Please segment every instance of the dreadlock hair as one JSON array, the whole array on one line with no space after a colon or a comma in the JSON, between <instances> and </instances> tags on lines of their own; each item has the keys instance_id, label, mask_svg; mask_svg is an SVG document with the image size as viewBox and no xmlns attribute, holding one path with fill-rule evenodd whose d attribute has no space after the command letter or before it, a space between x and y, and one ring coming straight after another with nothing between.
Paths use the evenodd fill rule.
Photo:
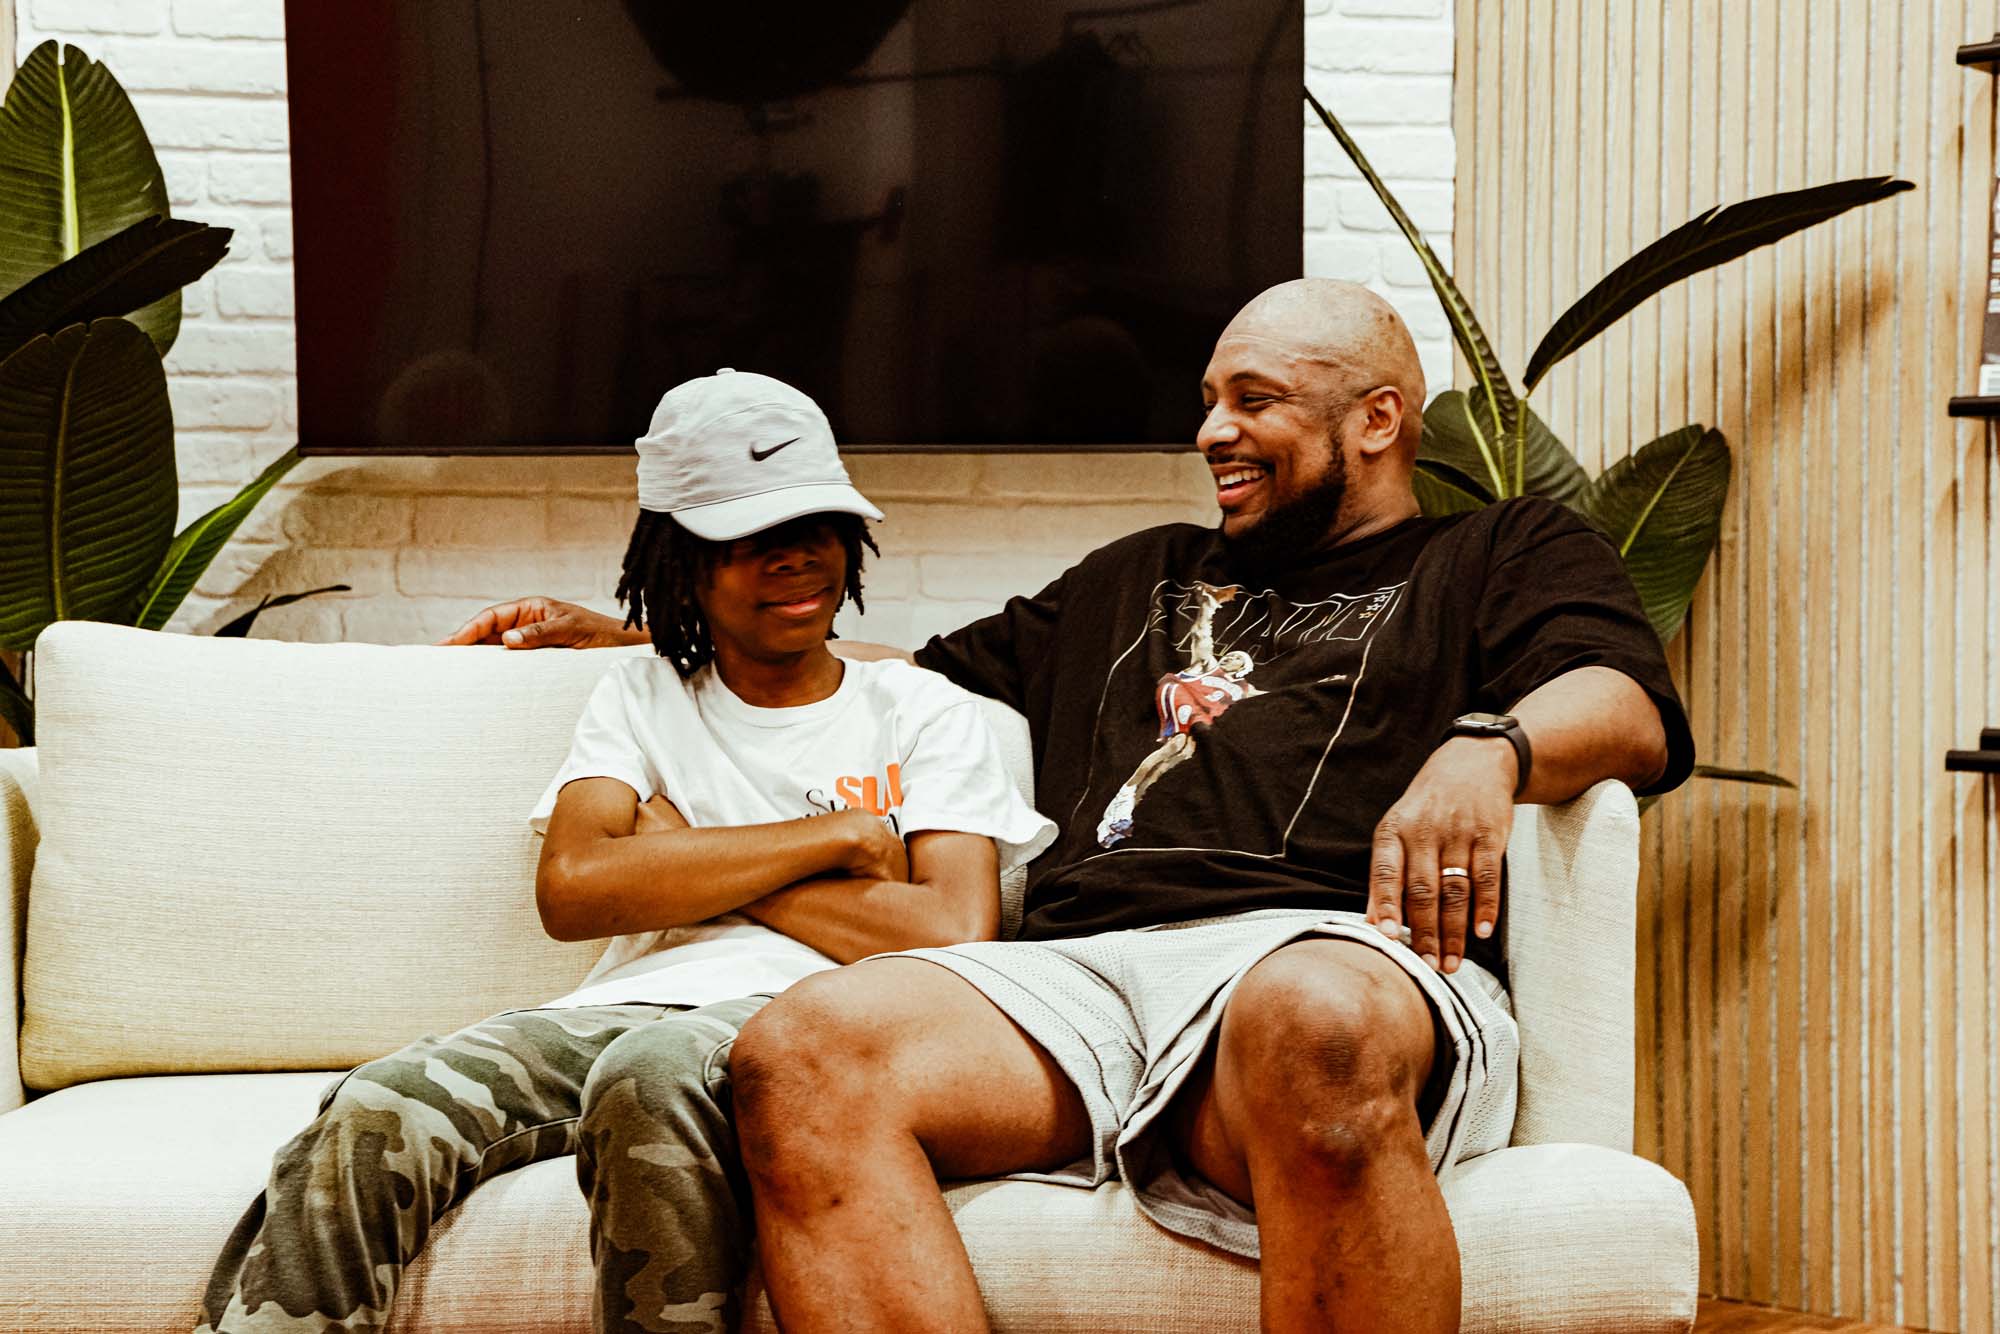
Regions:
<instances>
[{"instance_id":1,"label":"dreadlock hair","mask_svg":"<svg viewBox=\"0 0 2000 1334\"><path fill-rule=\"evenodd\" d=\"M641 510L624 559L615 597L627 607L625 627L644 626L657 653L672 663L683 680L690 677L714 659L714 644L695 592L705 584L712 569L726 559L733 542L700 539L666 513ZM843 513L807 515L748 537L760 554L790 539L801 525L826 523L836 531L847 557L842 604L851 599L858 611L863 608L862 587L863 550L880 554L861 516Z\"/></svg>"}]
</instances>

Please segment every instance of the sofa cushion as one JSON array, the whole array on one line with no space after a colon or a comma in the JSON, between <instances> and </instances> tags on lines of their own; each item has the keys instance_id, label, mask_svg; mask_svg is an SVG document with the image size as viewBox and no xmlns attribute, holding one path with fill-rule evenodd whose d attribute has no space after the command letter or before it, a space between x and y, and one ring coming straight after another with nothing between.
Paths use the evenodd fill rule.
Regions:
<instances>
[{"instance_id":1,"label":"sofa cushion","mask_svg":"<svg viewBox=\"0 0 2000 1334\"><path fill-rule=\"evenodd\" d=\"M98 1334L183 1334L195 1326L209 1272L226 1237L264 1184L273 1152L308 1123L334 1073L174 1076L91 1082L50 1094L0 1119L0 1285L0 1330ZM563 1157L507 1174L481 1187L468 1208L447 1214L409 1274L391 1316L401 1334L588 1334L591 1328L587 1209L576 1182L574 1158Z\"/></svg>"},{"instance_id":2,"label":"sofa cushion","mask_svg":"<svg viewBox=\"0 0 2000 1334\"><path fill-rule=\"evenodd\" d=\"M1656 1164L1598 1146L1569 1144L1504 1149L1472 1160L1448 1176L1443 1187L1462 1255L1462 1328L1465 1334L1537 1334L1541 1331L1616 1334L1685 1331L1694 1318L1698 1283L1693 1210L1684 1187ZM1116 1183L1092 1191L1022 1182L979 1182L955 1186L946 1196L974 1265L996 1334L1088 1334L1141 1329L1151 1334L1253 1334L1258 1327L1256 1265L1168 1233L1139 1215L1130 1191ZM776 1334L759 1278L753 1279L744 1331Z\"/></svg>"},{"instance_id":3,"label":"sofa cushion","mask_svg":"<svg viewBox=\"0 0 2000 1334\"><path fill-rule=\"evenodd\" d=\"M264 1183L273 1149L305 1125L332 1074L301 1074L120 1079L86 1084L37 1099L0 1119L0 1282L0 1330L192 1330L206 1276L225 1237Z\"/></svg>"},{"instance_id":4,"label":"sofa cushion","mask_svg":"<svg viewBox=\"0 0 2000 1334\"><path fill-rule=\"evenodd\" d=\"M146 1333L192 1329L210 1266L225 1237L263 1183L272 1151L309 1121L330 1073L125 1079L78 1085L0 1118L0 1330ZM1444 1186L1463 1255L1466 1331L1684 1331L1693 1316L1697 1278L1693 1218L1686 1191L1658 1166L1594 1145L1547 1145L1503 1150L1465 1164ZM1088 1191L1016 1181L958 1184L947 1193L1000 1333L1098 1334L1139 1329L1165 1334L1256 1329L1256 1266L1165 1233L1139 1215L1122 1185ZM391 1326L405 1334L523 1331L586 1334L591 1307L587 1215L570 1159L561 1157L491 1180L440 1224L399 1294ZM773 1330L753 1277L750 1329Z\"/></svg>"},{"instance_id":5,"label":"sofa cushion","mask_svg":"<svg viewBox=\"0 0 2000 1334\"><path fill-rule=\"evenodd\" d=\"M48 1089L85 1079L154 1072L337 1068L380 1055L418 1037L563 994L581 978L602 946L557 943L542 933L531 895L537 844L525 816L562 759L586 697L604 670L634 650L514 653L503 649L312 645L166 634L66 622L44 632L36 653L41 777L33 806L40 832L28 912L21 1064L28 1085Z\"/></svg>"}]
</instances>

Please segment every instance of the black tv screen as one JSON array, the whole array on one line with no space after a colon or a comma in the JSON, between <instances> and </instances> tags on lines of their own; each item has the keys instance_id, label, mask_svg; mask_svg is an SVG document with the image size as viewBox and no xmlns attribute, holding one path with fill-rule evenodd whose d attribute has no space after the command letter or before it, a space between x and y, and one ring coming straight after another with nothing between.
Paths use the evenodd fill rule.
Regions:
<instances>
[{"instance_id":1,"label":"black tv screen","mask_svg":"<svg viewBox=\"0 0 2000 1334\"><path fill-rule=\"evenodd\" d=\"M1153 0L1092 8L1056 0L347 0L287 0L301 449L313 454L628 450L664 388L725 366L774 374L816 396L849 447L1189 446L1200 418L1198 381L1216 333L1245 298L1301 271L1302 7L1294 0Z\"/></svg>"}]
</instances>

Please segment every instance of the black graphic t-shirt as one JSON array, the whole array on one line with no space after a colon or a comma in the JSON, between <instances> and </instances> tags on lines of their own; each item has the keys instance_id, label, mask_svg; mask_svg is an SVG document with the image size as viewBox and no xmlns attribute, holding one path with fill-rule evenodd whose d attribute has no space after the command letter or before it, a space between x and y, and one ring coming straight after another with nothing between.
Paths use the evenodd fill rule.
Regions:
<instances>
[{"instance_id":1,"label":"black graphic t-shirt","mask_svg":"<svg viewBox=\"0 0 2000 1334\"><path fill-rule=\"evenodd\" d=\"M1363 910L1374 827L1465 711L1506 712L1538 686L1572 669L1598 664L1625 672L1654 699L1666 728L1671 760L1655 791L1677 787L1693 765L1692 737L1658 642L1611 544L1570 511L1549 501L1522 498L1456 517L1416 518L1251 583L1234 575L1218 530L1177 524L1144 531L1095 551L1039 593L923 647L916 661L1024 713L1031 724L1039 808L1061 826L1060 838L1031 865L1023 938L1068 937L1278 906ZM1467 940L1468 956L1499 973L1501 930L1488 940Z\"/></svg>"}]
</instances>

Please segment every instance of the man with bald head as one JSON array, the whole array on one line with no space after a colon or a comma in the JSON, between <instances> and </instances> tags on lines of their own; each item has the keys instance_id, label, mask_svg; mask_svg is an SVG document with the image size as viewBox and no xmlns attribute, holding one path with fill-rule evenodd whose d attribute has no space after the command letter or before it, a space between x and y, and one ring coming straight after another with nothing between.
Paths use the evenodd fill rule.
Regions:
<instances>
[{"instance_id":1,"label":"man with bald head","mask_svg":"<svg viewBox=\"0 0 2000 1334\"><path fill-rule=\"evenodd\" d=\"M1557 504L1520 499L1455 517L1422 517L1410 486L1425 384L1407 330L1386 303L1353 285L1307 279L1270 288L1241 310L1220 336L1200 387L1207 413L1196 440L1216 481L1220 525L1152 528L1094 551L1046 588L919 650L916 662L1025 713L1032 731L1039 805L1063 830L1032 868L1020 938L876 957L800 983L749 1021L733 1051L735 1107L770 1297L786 1330L985 1330L975 1276L935 1181L1010 1174L1084 1186L1120 1176L1159 1226L1261 1262L1263 1329L1456 1330L1460 1309L1458 1253L1435 1174L1510 1138L1517 1043L1504 986L1502 861L1515 802L1562 802L1605 777L1660 791L1686 777L1693 746L1658 644L1610 544ZM494 609L462 636L522 630L563 643L611 631L572 610L521 603Z\"/></svg>"}]
</instances>

